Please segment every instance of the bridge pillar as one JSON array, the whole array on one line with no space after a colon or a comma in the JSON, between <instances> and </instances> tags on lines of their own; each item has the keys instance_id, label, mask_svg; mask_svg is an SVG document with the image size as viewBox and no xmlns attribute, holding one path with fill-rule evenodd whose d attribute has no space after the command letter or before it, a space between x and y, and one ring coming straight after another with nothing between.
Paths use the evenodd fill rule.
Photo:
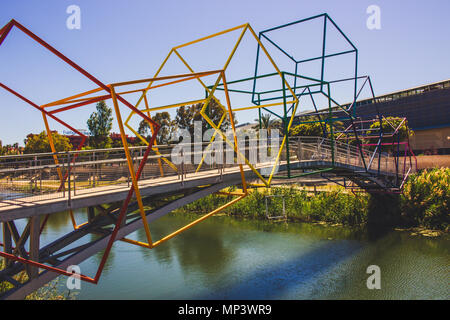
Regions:
<instances>
[{"instance_id":1,"label":"bridge pillar","mask_svg":"<svg viewBox=\"0 0 450 320\"><path fill-rule=\"evenodd\" d=\"M368 220L368 229L369 237L376 238L380 236L393 229L393 227L399 224L401 219L401 214L399 202L401 197L397 194L370 193L369 203Z\"/></svg>"},{"instance_id":2,"label":"bridge pillar","mask_svg":"<svg viewBox=\"0 0 450 320\"><path fill-rule=\"evenodd\" d=\"M90 223L94 220L95 216L95 208L91 206L87 208L88 212L88 222Z\"/></svg>"},{"instance_id":3,"label":"bridge pillar","mask_svg":"<svg viewBox=\"0 0 450 320\"><path fill-rule=\"evenodd\" d=\"M31 219L30 224L30 234L29 251L30 259L34 261L39 262L39 258L40 236L40 216L34 216L29 219ZM39 273L39 268L37 267L30 267L30 278L33 279L37 278Z\"/></svg>"},{"instance_id":4,"label":"bridge pillar","mask_svg":"<svg viewBox=\"0 0 450 320\"><path fill-rule=\"evenodd\" d=\"M4 247L3 248L5 253L13 254L12 253L12 238L11 233L8 227L6 222L3 222L2 224L3 244ZM9 259L4 258L5 263L5 267L9 266L11 262Z\"/></svg>"}]
</instances>

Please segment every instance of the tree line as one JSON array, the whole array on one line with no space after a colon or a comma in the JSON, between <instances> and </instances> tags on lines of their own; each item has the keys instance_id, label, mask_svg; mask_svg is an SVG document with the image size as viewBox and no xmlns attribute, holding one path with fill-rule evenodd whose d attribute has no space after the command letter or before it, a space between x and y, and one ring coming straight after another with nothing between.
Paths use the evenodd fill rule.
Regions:
<instances>
[{"instance_id":1,"label":"tree line","mask_svg":"<svg viewBox=\"0 0 450 320\"><path fill-rule=\"evenodd\" d=\"M195 121L201 121L203 133L210 126L200 114L203 104L199 103L188 106L182 106L177 109L175 119L172 119L168 112L157 112L151 117L160 127L156 139L156 144L167 144L177 138L175 133L177 129L184 129L193 134ZM89 136L83 149L99 149L123 146L120 136L115 137L112 133L113 121L113 110L103 101L96 103L96 110L92 113L87 121ZM25 145L22 153L35 153L52 152L46 130L38 134L29 134L24 141ZM73 146L67 136L62 135L53 130L51 133L56 151L60 152L72 150L79 146ZM218 124L224 112L220 106L215 100L211 100L206 109L207 114L214 124ZM137 133L149 142L152 135L152 129L147 121L143 119L139 122ZM227 116L221 126L221 130L227 130L230 126L230 122ZM133 137L131 145L145 145L145 143L140 139Z\"/></svg>"},{"instance_id":2,"label":"tree line","mask_svg":"<svg viewBox=\"0 0 450 320\"><path fill-rule=\"evenodd\" d=\"M203 104L199 103L188 106L181 106L177 108L174 120L169 113L165 111L156 113L151 117L160 127L155 142L160 145L175 142L178 138L176 134L177 129L186 129L192 136L194 132L194 121L201 121L203 133L211 126L200 114ZM99 149L123 146L120 135L111 133L114 119L112 109L103 101L96 103L96 110L92 113L87 121L89 136L83 149ZM29 134L24 141L26 147L22 148L17 144L4 146L0 146L0 155L27 153L35 153L52 152L46 130L36 134ZM312 121L317 119L310 118L302 120L305 122L292 127L290 131L290 136L324 136L331 137L329 125ZM60 152L72 150L78 147L71 144L69 137L60 134L53 130L51 133L56 151ZM278 129L281 135L284 131L284 126L281 120L273 120L270 114L262 114L260 123L253 128L257 129L260 127L267 130ZM218 124L225 112L215 100L211 100L206 109L206 113L214 124ZM139 122L137 133L146 140L150 141L153 131L150 124L144 119ZM399 130L401 142L405 140L411 133L404 124ZM136 137L131 137L128 142L132 145L146 145L143 141ZM334 131L344 131L344 122L334 122ZM227 116L221 125L221 130L225 131L231 127ZM388 117L389 122L395 126L400 124L401 118ZM370 128L375 132L379 126L379 122L374 122ZM383 129L388 130L389 123L383 121ZM373 143L372 139L367 139L362 143ZM388 151L390 146L382 147L382 151ZM236 116L232 114L236 124ZM349 143L355 144L354 140ZM259 118L254 120L258 122Z\"/></svg>"}]
</instances>

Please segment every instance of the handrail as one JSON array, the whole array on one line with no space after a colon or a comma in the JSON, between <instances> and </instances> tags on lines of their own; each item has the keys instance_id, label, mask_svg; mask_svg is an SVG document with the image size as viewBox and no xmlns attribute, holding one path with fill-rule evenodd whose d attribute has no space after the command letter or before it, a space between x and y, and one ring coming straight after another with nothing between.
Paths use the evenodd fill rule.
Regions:
<instances>
[{"instance_id":1,"label":"handrail","mask_svg":"<svg viewBox=\"0 0 450 320\"><path fill-rule=\"evenodd\" d=\"M75 192L75 187L67 184L76 184L77 193L83 189L87 190L102 185L113 185L130 182L128 171L116 165L127 162L124 154L118 153L115 158L103 159L99 156L94 158L71 157L72 153L65 153L59 164L46 164L14 168L0 168L0 194L3 190L7 193L16 190L24 190L27 196L41 195L46 196L53 196L60 194L58 187L64 185L62 196L66 197L67 189ZM288 157L293 164L292 159L296 153L298 161L310 161L319 159L338 163L362 168L363 172L370 174L377 174L396 173L395 167L392 162L393 157L382 153L363 149L361 154L359 147L321 137L289 137L288 141L291 145ZM152 179L161 177L161 172L156 169L157 160L170 156L170 154L151 155L147 159L143 180ZM191 166L183 162L175 168L169 166L162 176L178 177L183 184L186 174L197 172L195 164ZM227 168L238 166L240 161L235 161L231 164L213 163L202 167L200 171L218 169L221 176ZM249 139L244 146L240 146L240 152L251 152L271 147L270 144L260 145L252 145L257 139ZM182 158L186 156L191 158L203 152L207 149L187 148ZM409 165L401 177L404 181L413 170L412 165L405 162L404 166ZM215 159L225 160L228 151L224 148L221 155L214 154ZM69 178L62 184L57 174L59 169ZM141 161L144 156L134 154L133 162ZM258 155L254 166L261 164L266 165L272 162L262 163ZM39 161L24 161L20 164L39 164ZM367 169L361 165L365 161L370 161ZM281 142L284 137L277 137ZM224 140L223 145L228 146ZM263 139L267 141L274 139Z\"/></svg>"}]
</instances>

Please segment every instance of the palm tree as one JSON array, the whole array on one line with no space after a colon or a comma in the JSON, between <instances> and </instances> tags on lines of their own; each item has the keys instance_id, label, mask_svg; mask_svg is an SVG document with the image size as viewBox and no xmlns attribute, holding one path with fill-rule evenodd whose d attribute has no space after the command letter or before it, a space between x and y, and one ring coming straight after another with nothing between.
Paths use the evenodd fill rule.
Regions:
<instances>
[{"instance_id":1,"label":"palm tree","mask_svg":"<svg viewBox=\"0 0 450 320\"><path fill-rule=\"evenodd\" d=\"M266 129L267 130L269 135L270 135L271 129L275 123L276 121L272 119L271 118L271 114L262 114L261 117L261 125L262 129ZM259 121L259 119L255 119L255 121Z\"/></svg>"}]
</instances>

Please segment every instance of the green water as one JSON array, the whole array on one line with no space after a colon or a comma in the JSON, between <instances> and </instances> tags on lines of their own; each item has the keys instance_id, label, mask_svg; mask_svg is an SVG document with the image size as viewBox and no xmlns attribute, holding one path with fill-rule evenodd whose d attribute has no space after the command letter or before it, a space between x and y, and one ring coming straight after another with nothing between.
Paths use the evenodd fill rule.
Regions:
<instances>
[{"instance_id":1,"label":"green water","mask_svg":"<svg viewBox=\"0 0 450 320\"><path fill-rule=\"evenodd\" d=\"M432 239L411 236L406 232L391 232L377 239L369 239L364 232L351 230L347 228L305 224L272 223L264 221L244 221L222 216L208 219L195 227L152 250L147 249L116 241L98 286L82 282L81 290L77 290L77 299L449 299L449 237ZM151 225L153 238L157 239L184 225L195 217L169 215ZM67 212L51 216L43 235L43 242L47 243L59 234L72 228ZM369 265L378 265L381 270L381 290L369 290L365 284L369 275L365 272ZM101 258L100 253L80 264L82 273L93 276ZM144 231L140 230L129 237L145 241ZM78 224L85 221L87 215L81 210L77 215Z\"/></svg>"}]
</instances>

